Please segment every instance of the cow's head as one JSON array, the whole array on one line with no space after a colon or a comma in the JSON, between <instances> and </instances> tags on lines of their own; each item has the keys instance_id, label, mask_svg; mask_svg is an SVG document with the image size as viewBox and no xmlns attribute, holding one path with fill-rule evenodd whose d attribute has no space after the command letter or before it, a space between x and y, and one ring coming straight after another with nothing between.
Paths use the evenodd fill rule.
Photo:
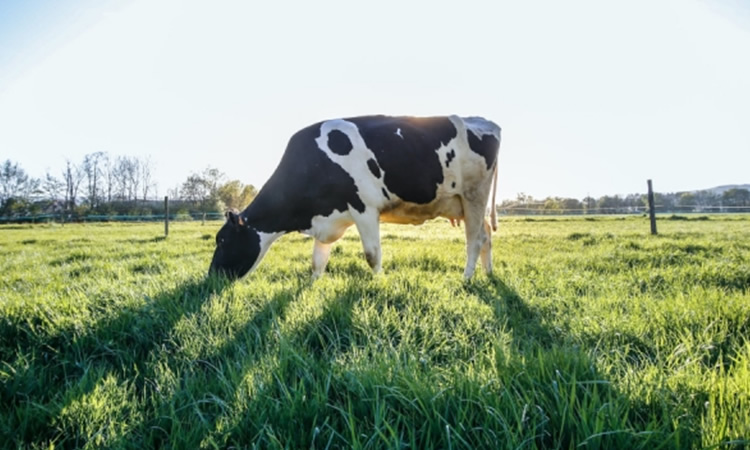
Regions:
<instances>
[{"instance_id":1,"label":"cow's head","mask_svg":"<svg viewBox=\"0 0 750 450\"><path fill-rule=\"evenodd\" d=\"M237 279L247 274L254 265L260 254L260 237L257 231L244 221L242 217L235 211L228 211L226 215L226 222L218 232L216 238L216 247L208 273L220 273L231 279Z\"/></svg>"}]
</instances>

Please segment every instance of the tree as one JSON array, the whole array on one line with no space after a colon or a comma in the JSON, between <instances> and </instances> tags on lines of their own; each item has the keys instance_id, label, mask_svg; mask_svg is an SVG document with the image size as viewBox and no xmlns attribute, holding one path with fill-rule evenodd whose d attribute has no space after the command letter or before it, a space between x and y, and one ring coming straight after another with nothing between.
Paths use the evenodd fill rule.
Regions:
<instances>
[{"instance_id":1,"label":"tree","mask_svg":"<svg viewBox=\"0 0 750 450\"><path fill-rule=\"evenodd\" d=\"M140 163L138 159L134 157L124 156L118 156L115 161L112 168L112 176L115 184L113 197L118 200L125 201L132 201L137 200L141 178L139 175L139 167Z\"/></svg>"},{"instance_id":2,"label":"tree","mask_svg":"<svg viewBox=\"0 0 750 450\"><path fill-rule=\"evenodd\" d=\"M25 171L17 163L13 163L7 159L0 168L0 205L3 205L12 198L20 199L28 197L33 189L33 180L29 178Z\"/></svg>"},{"instance_id":3,"label":"tree","mask_svg":"<svg viewBox=\"0 0 750 450\"><path fill-rule=\"evenodd\" d=\"M623 200L623 206L630 212L635 212L643 210L646 204L645 195L640 193L636 194L630 194L626 196Z\"/></svg>"},{"instance_id":4,"label":"tree","mask_svg":"<svg viewBox=\"0 0 750 450\"><path fill-rule=\"evenodd\" d=\"M174 200L178 200L182 199L182 197L180 191L180 185L178 185L171 189L167 188L167 195L170 199Z\"/></svg>"},{"instance_id":5,"label":"tree","mask_svg":"<svg viewBox=\"0 0 750 450\"><path fill-rule=\"evenodd\" d=\"M696 200L698 208L705 210L716 210L716 207L721 203L720 196L713 192L708 190L704 191L698 191L696 194Z\"/></svg>"},{"instance_id":6,"label":"tree","mask_svg":"<svg viewBox=\"0 0 750 450\"><path fill-rule=\"evenodd\" d=\"M733 188L726 191L722 194L722 199L723 203L727 206L738 207L742 207L750 205L750 191L746 189Z\"/></svg>"},{"instance_id":7,"label":"tree","mask_svg":"<svg viewBox=\"0 0 750 450\"><path fill-rule=\"evenodd\" d=\"M115 189L115 178L116 172L115 165L115 161L107 155L103 165L103 176L105 183L105 189L104 189L106 201L108 203L112 202Z\"/></svg>"},{"instance_id":8,"label":"tree","mask_svg":"<svg viewBox=\"0 0 750 450\"><path fill-rule=\"evenodd\" d=\"M39 180L29 177L23 169L16 163L6 160L0 167L0 214L14 214L28 212L31 202L32 195L38 194Z\"/></svg>"},{"instance_id":9,"label":"tree","mask_svg":"<svg viewBox=\"0 0 750 450\"><path fill-rule=\"evenodd\" d=\"M533 197L522 192L517 194L517 202L521 205L526 205L533 202Z\"/></svg>"},{"instance_id":10,"label":"tree","mask_svg":"<svg viewBox=\"0 0 750 450\"><path fill-rule=\"evenodd\" d=\"M88 204L92 209L97 207L100 203L102 186L101 185L101 180L104 174L103 167L107 158L106 154L102 152L96 152L94 153L88 154L84 157L83 166L83 170L87 181L86 190Z\"/></svg>"},{"instance_id":11,"label":"tree","mask_svg":"<svg viewBox=\"0 0 750 450\"><path fill-rule=\"evenodd\" d=\"M180 189L180 197L184 200L190 202L199 203L209 196L210 192L207 185L201 175L193 173L183 183Z\"/></svg>"},{"instance_id":12,"label":"tree","mask_svg":"<svg viewBox=\"0 0 750 450\"><path fill-rule=\"evenodd\" d=\"M695 194L688 192L680 194L679 198L677 201L677 206L684 210L693 210L697 204L697 200Z\"/></svg>"},{"instance_id":13,"label":"tree","mask_svg":"<svg viewBox=\"0 0 750 450\"><path fill-rule=\"evenodd\" d=\"M673 194L665 194L654 192L654 198L655 208L657 212L660 211L665 212L674 210L675 203L677 200ZM646 202L647 205L647 199Z\"/></svg>"},{"instance_id":14,"label":"tree","mask_svg":"<svg viewBox=\"0 0 750 450\"><path fill-rule=\"evenodd\" d=\"M202 174L202 178L204 179L207 186L212 195L216 195L225 177L225 176L222 172L215 168L207 167Z\"/></svg>"},{"instance_id":15,"label":"tree","mask_svg":"<svg viewBox=\"0 0 750 450\"><path fill-rule=\"evenodd\" d=\"M622 206L622 199L618 195L612 196L605 196L600 197L597 203L597 206L601 213L608 214L613 214L617 213Z\"/></svg>"},{"instance_id":16,"label":"tree","mask_svg":"<svg viewBox=\"0 0 750 450\"><path fill-rule=\"evenodd\" d=\"M243 183L238 180L232 180L225 183L219 187L218 192L219 199L222 201L227 208L231 208L242 209L248 205L257 194L257 191L253 185L243 185Z\"/></svg>"},{"instance_id":17,"label":"tree","mask_svg":"<svg viewBox=\"0 0 750 450\"><path fill-rule=\"evenodd\" d=\"M559 200L559 204L565 214L581 214L583 207L581 201L571 198L563 198Z\"/></svg>"},{"instance_id":18,"label":"tree","mask_svg":"<svg viewBox=\"0 0 750 450\"><path fill-rule=\"evenodd\" d=\"M141 198L144 203L147 200L149 193L156 190L156 184L152 178L153 168L153 163L149 156L139 160L138 167L139 183L142 196Z\"/></svg>"},{"instance_id":19,"label":"tree","mask_svg":"<svg viewBox=\"0 0 750 450\"><path fill-rule=\"evenodd\" d=\"M140 161L135 157L123 157L124 165L124 178L126 182L127 200L137 200L140 182L140 167L139 169Z\"/></svg>"},{"instance_id":20,"label":"tree","mask_svg":"<svg viewBox=\"0 0 750 450\"><path fill-rule=\"evenodd\" d=\"M549 197L543 202L542 208L545 214L554 214L559 213L561 208L560 204L556 198Z\"/></svg>"},{"instance_id":21,"label":"tree","mask_svg":"<svg viewBox=\"0 0 750 450\"><path fill-rule=\"evenodd\" d=\"M44 179L41 180L41 184L40 186L43 197L48 201L53 202L59 199L64 196L65 188L65 183L61 180L55 177L48 172L47 172Z\"/></svg>"},{"instance_id":22,"label":"tree","mask_svg":"<svg viewBox=\"0 0 750 450\"><path fill-rule=\"evenodd\" d=\"M597 200L590 196L586 196L582 201L582 206L583 206L585 211L583 211L587 214L591 213L595 211L596 207Z\"/></svg>"},{"instance_id":23,"label":"tree","mask_svg":"<svg viewBox=\"0 0 750 450\"><path fill-rule=\"evenodd\" d=\"M71 213L75 207L80 184L84 177L84 172L80 166L73 164L70 160L66 160L66 167L63 173L63 180L65 187L65 203L66 209Z\"/></svg>"},{"instance_id":24,"label":"tree","mask_svg":"<svg viewBox=\"0 0 750 450\"><path fill-rule=\"evenodd\" d=\"M224 174L217 169L208 167L200 174L195 173L191 174L183 184L180 190L180 196L185 200L194 203L197 208L202 212L217 211L224 209L224 205L219 196L219 189L222 184Z\"/></svg>"}]
</instances>

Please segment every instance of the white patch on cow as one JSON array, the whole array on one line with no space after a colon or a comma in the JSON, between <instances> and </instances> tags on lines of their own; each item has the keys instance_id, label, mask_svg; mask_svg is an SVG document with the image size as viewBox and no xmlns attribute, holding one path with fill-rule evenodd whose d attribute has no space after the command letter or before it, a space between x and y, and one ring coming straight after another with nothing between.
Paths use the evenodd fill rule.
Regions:
<instances>
[{"instance_id":1,"label":"white patch on cow","mask_svg":"<svg viewBox=\"0 0 750 450\"><path fill-rule=\"evenodd\" d=\"M395 133L398 136L402 139L404 139L403 134L402 136L401 128L398 128Z\"/></svg>"},{"instance_id":2,"label":"white patch on cow","mask_svg":"<svg viewBox=\"0 0 750 450\"><path fill-rule=\"evenodd\" d=\"M353 179L358 191L358 196L367 208L374 208L380 211L390 201L381 193L385 185L382 178L376 178L369 169L367 162L370 158L378 161L374 153L368 148L356 125L344 120L332 120L325 122L321 125L320 135L316 140L318 147L335 163L342 167ZM328 146L328 135L332 130L337 130L347 135L352 144L352 149L347 155L340 155L332 152Z\"/></svg>"},{"instance_id":3,"label":"white patch on cow","mask_svg":"<svg viewBox=\"0 0 750 450\"><path fill-rule=\"evenodd\" d=\"M343 234L354 222L350 210L342 212L335 210L328 216L318 215L313 217L311 221L311 229L299 231L303 234L313 237L322 243L331 243L340 238Z\"/></svg>"},{"instance_id":4,"label":"white patch on cow","mask_svg":"<svg viewBox=\"0 0 750 450\"><path fill-rule=\"evenodd\" d=\"M254 263L249 272L253 272L275 240L285 234L284 232L268 233L264 232L256 231L259 237L260 251L257 258Z\"/></svg>"}]
</instances>

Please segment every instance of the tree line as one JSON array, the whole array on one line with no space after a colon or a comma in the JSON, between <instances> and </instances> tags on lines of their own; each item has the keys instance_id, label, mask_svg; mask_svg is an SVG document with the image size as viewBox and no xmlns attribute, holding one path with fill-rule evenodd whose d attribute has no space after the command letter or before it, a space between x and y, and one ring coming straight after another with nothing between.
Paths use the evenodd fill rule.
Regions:
<instances>
[{"instance_id":1,"label":"tree line","mask_svg":"<svg viewBox=\"0 0 750 450\"><path fill-rule=\"evenodd\" d=\"M51 214L74 220L81 217L93 215L142 215L161 214L164 206L155 198L157 190L153 163L149 157L141 158L132 156L110 155L104 152L86 154L80 162L66 160L64 168L56 173L47 172L42 178L31 177L17 162L7 160L0 165L0 217L13 218ZM241 208L247 205L257 193L255 186L236 180L227 180L225 175L217 169L209 167L200 172L191 173L180 186L167 191L177 214L221 212L228 208Z\"/></svg>"},{"instance_id":2,"label":"tree line","mask_svg":"<svg viewBox=\"0 0 750 450\"><path fill-rule=\"evenodd\" d=\"M514 215L575 214L628 214L648 211L647 194L631 194L623 196L615 195L607 195L597 198L588 196L581 200L572 198L552 197L537 199L520 192L514 200L505 200L497 206L500 213ZM655 208L657 212L750 212L750 190L742 188L732 188L719 193L709 190L690 192L666 193L655 193Z\"/></svg>"}]
</instances>

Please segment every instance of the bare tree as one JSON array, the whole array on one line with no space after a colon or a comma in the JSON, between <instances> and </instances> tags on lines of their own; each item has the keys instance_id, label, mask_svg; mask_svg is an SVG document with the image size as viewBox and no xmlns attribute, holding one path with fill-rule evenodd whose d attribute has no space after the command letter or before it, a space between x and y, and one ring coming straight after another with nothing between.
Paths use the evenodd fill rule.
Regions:
<instances>
[{"instance_id":1,"label":"bare tree","mask_svg":"<svg viewBox=\"0 0 750 450\"><path fill-rule=\"evenodd\" d=\"M178 200L182 199L182 197L180 193L180 185L176 186L172 189L167 188L167 194L166 194L169 198L174 200Z\"/></svg>"},{"instance_id":2,"label":"bare tree","mask_svg":"<svg viewBox=\"0 0 750 450\"><path fill-rule=\"evenodd\" d=\"M74 209L80 185L84 177L84 172L80 166L74 164L69 160L66 159L66 167L63 173L63 180L65 187L65 203L67 211L71 211Z\"/></svg>"},{"instance_id":3,"label":"bare tree","mask_svg":"<svg viewBox=\"0 0 750 450\"><path fill-rule=\"evenodd\" d=\"M141 181L139 174L140 170L139 168L140 162L137 157L126 157L128 160L126 175L129 186L128 189L128 200L136 201L138 197L140 181Z\"/></svg>"},{"instance_id":4,"label":"bare tree","mask_svg":"<svg viewBox=\"0 0 750 450\"><path fill-rule=\"evenodd\" d=\"M127 179L125 174L126 170L127 161L123 156L118 156L112 165L112 171L110 175L113 180L113 200L126 200L127 192Z\"/></svg>"},{"instance_id":5,"label":"bare tree","mask_svg":"<svg viewBox=\"0 0 750 450\"><path fill-rule=\"evenodd\" d=\"M140 183L139 168L139 161L136 157L118 156L115 162L112 175L115 181L115 197L120 200L131 201L136 200L138 196Z\"/></svg>"},{"instance_id":6,"label":"bare tree","mask_svg":"<svg viewBox=\"0 0 750 450\"><path fill-rule=\"evenodd\" d=\"M65 189L65 183L61 180L47 172L45 176L41 181L41 190L42 194L46 200L53 201L60 199L64 195Z\"/></svg>"},{"instance_id":7,"label":"bare tree","mask_svg":"<svg viewBox=\"0 0 750 450\"><path fill-rule=\"evenodd\" d=\"M112 202L115 189L115 174L116 172L113 159L109 157L109 155L105 154L105 159L103 162L103 177L105 182L105 186L104 191L107 204L108 203Z\"/></svg>"},{"instance_id":8,"label":"bare tree","mask_svg":"<svg viewBox=\"0 0 750 450\"><path fill-rule=\"evenodd\" d=\"M96 152L94 153L88 154L84 157L83 168L87 183L87 198L89 205L92 209L97 207L100 202L101 180L103 176L103 167L106 154L102 152Z\"/></svg>"},{"instance_id":9,"label":"bare tree","mask_svg":"<svg viewBox=\"0 0 750 450\"><path fill-rule=\"evenodd\" d=\"M155 192L156 188L156 184L152 177L153 167L152 161L150 157L146 157L139 160L138 168L138 172L140 180L140 185L142 196L142 201L146 201L149 194Z\"/></svg>"}]
</instances>

